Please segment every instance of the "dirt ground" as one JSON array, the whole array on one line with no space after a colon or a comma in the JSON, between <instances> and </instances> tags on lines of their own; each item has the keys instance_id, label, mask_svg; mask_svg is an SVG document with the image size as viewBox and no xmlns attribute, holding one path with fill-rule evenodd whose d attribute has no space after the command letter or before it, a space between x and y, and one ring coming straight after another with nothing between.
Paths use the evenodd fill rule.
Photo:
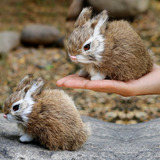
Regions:
<instances>
[{"instance_id":1,"label":"dirt ground","mask_svg":"<svg viewBox=\"0 0 160 160\"><path fill-rule=\"evenodd\" d=\"M36 77L40 76L44 78L47 83L47 88L58 88L55 84L56 81L64 76L77 72L79 67L69 61L66 55L64 48L47 48L40 46L37 48L28 47L21 46L11 52L4 55L0 55L0 107L2 108L3 103L6 98L13 90L19 80L25 75L32 72ZM92 91L86 90L62 88L71 96L72 96L81 114L98 118L107 121L122 124L132 124L146 121L160 117L160 95L146 96L142 96L126 98L115 94L99 93ZM72 0L67 1L63 0L56 1L54 0L6 0L4 1L0 1L0 6L2 6L0 12L0 31L9 30L17 31L21 32L24 26L31 23L49 24L58 28L63 35L68 34L65 18L66 20L67 10ZM144 41L146 48L150 49L154 52L156 59L156 63L160 64L160 1L152 0L150 8L148 12L138 16L130 23Z\"/></svg>"}]
</instances>

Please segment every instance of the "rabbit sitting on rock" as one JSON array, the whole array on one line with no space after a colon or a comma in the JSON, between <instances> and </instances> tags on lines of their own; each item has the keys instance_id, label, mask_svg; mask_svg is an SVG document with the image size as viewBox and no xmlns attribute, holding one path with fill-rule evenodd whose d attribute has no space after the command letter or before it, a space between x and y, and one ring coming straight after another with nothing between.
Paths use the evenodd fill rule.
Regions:
<instances>
[{"instance_id":1,"label":"rabbit sitting on rock","mask_svg":"<svg viewBox=\"0 0 160 160\"><path fill-rule=\"evenodd\" d=\"M16 122L19 128L23 131L23 135L19 138L21 142L29 142L34 139L38 141L43 145L52 150L74 150L78 149L85 143L88 138L90 134L90 130L89 126L85 123L83 123L77 109L76 108L74 103L70 97L65 93L61 90L53 89L55 90L47 89L43 89L44 83L43 78L33 79L33 75L27 75L22 79L17 87L16 91L8 97L4 104L4 114L5 112L4 118L12 122Z\"/></svg>"},{"instance_id":2,"label":"rabbit sitting on rock","mask_svg":"<svg viewBox=\"0 0 160 160\"><path fill-rule=\"evenodd\" d=\"M106 9L98 15L92 18L91 17L92 12L91 8L84 8L80 14L75 24L75 28L69 37L67 43L67 49L71 60L78 63L82 64L83 68L80 72L80 76L90 76L91 80L102 80L106 78L117 80L126 81L140 78L141 77L151 71L153 64L152 59L150 53L146 50L142 40L138 34L134 31L127 21L122 20L118 21L108 22L108 17Z\"/></svg>"}]
</instances>

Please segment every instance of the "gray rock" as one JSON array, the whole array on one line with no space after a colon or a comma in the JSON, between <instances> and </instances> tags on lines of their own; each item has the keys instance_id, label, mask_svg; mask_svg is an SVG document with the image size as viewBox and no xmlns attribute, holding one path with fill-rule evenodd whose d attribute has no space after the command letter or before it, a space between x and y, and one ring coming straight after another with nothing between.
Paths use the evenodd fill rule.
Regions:
<instances>
[{"instance_id":1,"label":"gray rock","mask_svg":"<svg viewBox=\"0 0 160 160\"><path fill-rule=\"evenodd\" d=\"M67 16L67 20L72 20L77 18L81 11L83 7L83 4L84 0L73 0L68 10Z\"/></svg>"},{"instance_id":2,"label":"gray rock","mask_svg":"<svg viewBox=\"0 0 160 160\"><path fill-rule=\"evenodd\" d=\"M105 9L107 9L110 16L113 17L126 17L135 16L148 10L149 6L149 4L150 0L97 0L99 1L93 0L87 0L90 5L96 10L99 12L100 12Z\"/></svg>"},{"instance_id":3,"label":"gray rock","mask_svg":"<svg viewBox=\"0 0 160 160\"><path fill-rule=\"evenodd\" d=\"M4 159L7 160L11 159L16 160L22 159L29 160L45 160L49 159L54 160L98 160L156 160L160 159L160 119L154 120L149 122L133 125L127 125L127 126L110 123L105 122L95 119L87 117L82 117L84 121L90 121L92 130L92 134L86 143L80 150L74 151L50 151L35 143L31 143L25 144L19 142L19 134L16 125L7 121L7 120L2 117L2 114L0 114L0 159Z\"/></svg>"},{"instance_id":4,"label":"gray rock","mask_svg":"<svg viewBox=\"0 0 160 160\"><path fill-rule=\"evenodd\" d=\"M113 18L122 18L133 17L148 10L149 8L149 4L150 0L84 0L73 0L68 10L67 20L71 20L73 19L75 20L78 16L83 7L86 7L86 3L84 2L87 2L89 6L91 6L96 12L100 12L105 9L107 9L108 12L110 17Z\"/></svg>"},{"instance_id":5,"label":"gray rock","mask_svg":"<svg viewBox=\"0 0 160 160\"><path fill-rule=\"evenodd\" d=\"M5 32L0 32L0 53L6 53L10 51L18 46L19 46L20 42L20 34L16 32L12 31L3 31Z\"/></svg>"},{"instance_id":6,"label":"gray rock","mask_svg":"<svg viewBox=\"0 0 160 160\"><path fill-rule=\"evenodd\" d=\"M60 33L55 27L47 25L37 24L29 24L31 25L27 25L22 31L21 38L22 43L23 43L31 45L48 45L58 42L61 37Z\"/></svg>"}]
</instances>

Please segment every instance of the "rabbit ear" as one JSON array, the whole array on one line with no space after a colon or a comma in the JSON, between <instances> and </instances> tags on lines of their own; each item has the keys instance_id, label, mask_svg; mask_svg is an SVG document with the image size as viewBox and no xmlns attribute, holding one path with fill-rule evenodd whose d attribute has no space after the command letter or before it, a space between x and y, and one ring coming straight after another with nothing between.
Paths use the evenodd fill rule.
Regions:
<instances>
[{"instance_id":1,"label":"rabbit ear","mask_svg":"<svg viewBox=\"0 0 160 160\"><path fill-rule=\"evenodd\" d=\"M104 33L107 26L108 15L106 10L103 10L100 14L93 18L92 21L91 27L94 29L94 33L100 33L98 32Z\"/></svg>"},{"instance_id":2,"label":"rabbit ear","mask_svg":"<svg viewBox=\"0 0 160 160\"><path fill-rule=\"evenodd\" d=\"M86 20L87 22L90 18L92 13L92 11L91 7L87 7L89 8L84 8L81 12L76 22L75 23L75 28L79 26L81 26L86 23Z\"/></svg>"},{"instance_id":3,"label":"rabbit ear","mask_svg":"<svg viewBox=\"0 0 160 160\"><path fill-rule=\"evenodd\" d=\"M26 96L25 94L25 98L31 97L32 96L33 97L41 93L42 90L44 85L44 82L42 78L39 78L33 81L32 82L31 86L27 91Z\"/></svg>"},{"instance_id":4,"label":"rabbit ear","mask_svg":"<svg viewBox=\"0 0 160 160\"><path fill-rule=\"evenodd\" d=\"M32 74L29 74L25 76L19 83L16 89L16 91L20 91L21 90L27 85L31 83L33 76Z\"/></svg>"}]
</instances>

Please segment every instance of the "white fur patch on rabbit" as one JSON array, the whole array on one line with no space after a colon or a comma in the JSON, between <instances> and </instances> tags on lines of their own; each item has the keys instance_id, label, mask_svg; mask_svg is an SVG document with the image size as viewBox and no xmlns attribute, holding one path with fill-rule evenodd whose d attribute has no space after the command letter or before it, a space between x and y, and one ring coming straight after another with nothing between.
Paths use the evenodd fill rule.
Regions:
<instances>
[{"instance_id":1,"label":"white fur patch on rabbit","mask_svg":"<svg viewBox=\"0 0 160 160\"><path fill-rule=\"evenodd\" d=\"M29 142L33 141L34 138L30 135L29 134L25 134L21 136L19 140L22 142Z\"/></svg>"},{"instance_id":2,"label":"white fur patch on rabbit","mask_svg":"<svg viewBox=\"0 0 160 160\"><path fill-rule=\"evenodd\" d=\"M42 85L43 85L43 82L38 83L34 82L32 86L27 92L24 98L19 100L20 101L15 102L12 106L12 111L13 115L18 114L20 115L23 121L20 121L20 123L25 123L25 125L28 121L28 116L32 111L33 106L35 102L34 101L32 97L32 94L35 93L38 88ZM19 109L16 111L13 110L13 108L17 105L19 105ZM14 121L17 122L17 120Z\"/></svg>"}]
</instances>

